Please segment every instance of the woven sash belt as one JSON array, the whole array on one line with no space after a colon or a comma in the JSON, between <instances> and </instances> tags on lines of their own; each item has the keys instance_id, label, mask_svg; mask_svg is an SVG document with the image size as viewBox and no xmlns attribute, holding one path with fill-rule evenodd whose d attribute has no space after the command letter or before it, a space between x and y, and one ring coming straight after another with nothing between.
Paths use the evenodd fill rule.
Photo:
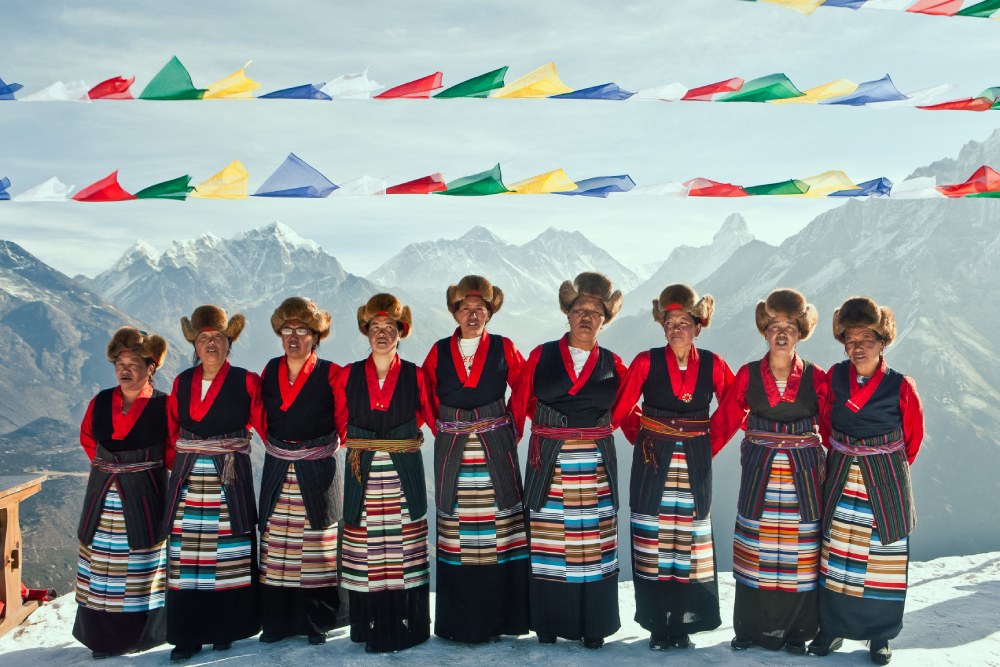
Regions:
<instances>
[{"instance_id":1,"label":"woven sash belt","mask_svg":"<svg viewBox=\"0 0 1000 667\"><path fill-rule=\"evenodd\" d=\"M888 454L906 448L901 428L887 434L868 438L853 438L834 430L831 434L830 442L833 449L846 455L855 456L868 456L880 454Z\"/></svg>"},{"instance_id":2,"label":"woven sash belt","mask_svg":"<svg viewBox=\"0 0 1000 667\"><path fill-rule=\"evenodd\" d=\"M662 439L673 441L684 441L707 435L709 431L710 420L694 420L679 418L655 418L644 415L639 418L641 429ZM657 469L657 464L652 439L644 437L642 442L644 461L646 465L652 464Z\"/></svg>"},{"instance_id":3,"label":"woven sash belt","mask_svg":"<svg viewBox=\"0 0 1000 667\"><path fill-rule=\"evenodd\" d=\"M541 469L541 440L545 438L559 441L580 440L587 441L591 440L595 441L612 435L615 429L612 425L583 428L568 428L537 425L532 421L528 464L539 470Z\"/></svg>"},{"instance_id":4,"label":"woven sash belt","mask_svg":"<svg viewBox=\"0 0 1000 667\"><path fill-rule=\"evenodd\" d=\"M132 463L118 463L95 458L92 463L92 467L109 474L116 475L140 472L156 469L161 467L165 464L163 460Z\"/></svg>"},{"instance_id":5,"label":"woven sash belt","mask_svg":"<svg viewBox=\"0 0 1000 667\"><path fill-rule=\"evenodd\" d=\"M237 453L249 456L251 449L251 439L247 437L233 437L228 438L197 440L177 439L175 446L177 452L183 454L191 454L209 456L215 456L224 455L225 459L222 472L222 484L229 485L233 483L235 476L235 454Z\"/></svg>"},{"instance_id":6,"label":"woven sash belt","mask_svg":"<svg viewBox=\"0 0 1000 667\"><path fill-rule=\"evenodd\" d=\"M277 446L276 441L269 436L264 445L266 453L280 460L293 462L298 461L313 461L333 456L340 445L340 439L339 434L335 433L328 437L332 438L327 444L314 447L295 450L284 449Z\"/></svg>"},{"instance_id":7,"label":"woven sash belt","mask_svg":"<svg viewBox=\"0 0 1000 667\"><path fill-rule=\"evenodd\" d=\"M814 447L821 447L822 441L817 433L805 433L796 435L754 430L745 430L745 439L754 444L763 446L772 449L796 449Z\"/></svg>"},{"instance_id":8,"label":"woven sash belt","mask_svg":"<svg viewBox=\"0 0 1000 667\"><path fill-rule=\"evenodd\" d=\"M498 417L489 417L474 421L464 422L448 422L439 420L436 422L437 430L441 432L456 435L470 435L488 432L500 429L512 423L512 419L509 414L505 414Z\"/></svg>"},{"instance_id":9,"label":"woven sash belt","mask_svg":"<svg viewBox=\"0 0 1000 667\"><path fill-rule=\"evenodd\" d=\"M424 441L422 430L417 438L402 440L356 439L348 439L345 447L349 450L348 461L357 480L362 482L360 456L361 451L397 453L410 453L419 451Z\"/></svg>"}]
</instances>

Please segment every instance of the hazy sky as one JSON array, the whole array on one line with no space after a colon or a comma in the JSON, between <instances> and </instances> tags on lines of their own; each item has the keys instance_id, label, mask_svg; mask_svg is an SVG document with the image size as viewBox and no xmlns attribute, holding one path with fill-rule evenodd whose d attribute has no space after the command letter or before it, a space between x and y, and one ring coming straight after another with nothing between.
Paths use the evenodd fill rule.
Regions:
<instances>
[{"instance_id":1,"label":"hazy sky","mask_svg":"<svg viewBox=\"0 0 1000 667\"><path fill-rule=\"evenodd\" d=\"M0 34L0 77L34 92L58 80L84 79L89 86L116 75L136 75L135 94L176 54L201 88L253 61L247 75L263 84L258 93L328 80L369 67L369 77L389 87L442 70L445 87L507 64L509 81L552 60L566 85L578 89L612 81L629 90L678 81L693 87L737 76L748 79L783 71L803 90L843 77L859 83L889 74L903 93L947 82L960 86L942 99L976 94L1000 82L995 65L1000 41L1000 21L819 8L810 18L775 6L726 0L431 2L228 1L164 3L160 0L45 1L4 0ZM501 164L507 183L562 167L574 179L629 173L638 185L705 177L749 186L840 169L859 182L885 175L897 183L917 167L956 153L967 140L987 137L1000 115L813 106L517 100L261 101L0 104L0 176L9 176L13 195L54 175L79 189L120 168L119 180L129 192L187 173L199 182L239 158L249 171L252 193L291 151L338 183L369 173L397 183L440 171L450 180ZM94 275L107 267L138 237L163 250L170 242L209 231L225 237L278 219L320 244L354 273L365 275L411 241L458 237L474 224L483 224L511 242L525 242L550 226L580 231L622 260L638 264L664 258L676 244L706 244L728 213L742 212L755 236L776 244L834 205L824 200L753 199L719 200L650 197L597 199L544 196L461 198L411 196L350 199L33 204L0 203L0 238L15 241L65 273Z\"/></svg>"}]
</instances>

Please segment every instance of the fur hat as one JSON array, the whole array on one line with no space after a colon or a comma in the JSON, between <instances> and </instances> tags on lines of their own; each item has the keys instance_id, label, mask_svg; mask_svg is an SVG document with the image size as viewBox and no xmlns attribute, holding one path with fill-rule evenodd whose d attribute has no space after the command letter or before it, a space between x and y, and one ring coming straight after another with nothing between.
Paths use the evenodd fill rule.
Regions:
<instances>
[{"instance_id":1,"label":"fur hat","mask_svg":"<svg viewBox=\"0 0 1000 667\"><path fill-rule=\"evenodd\" d=\"M164 362L167 351L167 343L165 339L157 335L150 335L134 327L124 326L117 330L107 347L107 359L114 364L122 351L126 350L140 357L153 360L156 370L160 368Z\"/></svg>"},{"instance_id":2,"label":"fur hat","mask_svg":"<svg viewBox=\"0 0 1000 667\"><path fill-rule=\"evenodd\" d=\"M623 297L620 290L613 291L613 285L610 279L602 274L595 272L583 272L578 275L571 284L569 280L563 282L559 290L559 301L562 312L568 315L571 308L576 299L583 294L598 298L603 303L605 310L605 324L610 323L619 312L623 302Z\"/></svg>"},{"instance_id":3,"label":"fur hat","mask_svg":"<svg viewBox=\"0 0 1000 667\"><path fill-rule=\"evenodd\" d=\"M246 323L244 315L238 313L229 319L225 310L217 306L209 304L205 304L196 308L190 319L186 317L181 318L182 331L186 339L193 344L199 333L207 329L220 331L226 334L231 342L236 342L244 328Z\"/></svg>"},{"instance_id":4,"label":"fur hat","mask_svg":"<svg viewBox=\"0 0 1000 667\"><path fill-rule=\"evenodd\" d=\"M455 314L459 305L464 298L470 295L478 295L485 301L491 316L500 310L504 297L500 288L494 286L485 278L475 275L467 275L457 285L453 284L447 289L446 298L449 311Z\"/></svg>"},{"instance_id":5,"label":"fur hat","mask_svg":"<svg viewBox=\"0 0 1000 667\"><path fill-rule=\"evenodd\" d=\"M275 334L280 336L280 330L287 321L294 319L298 319L308 328L316 332L317 340L322 341L330 334L331 316L327 310L319 310L314 301L304 297L297 296L285 299L274 312L271 317L270 322Z\"/></svg>"},{"instance_id":6,"label":"fur hat","mask_svg":"<svg viewBox=\"0 0 1000 667\"><path fill-rule=\"evenodd\" d=\"M365 305L358 307L358 325L362 334L367 335L367 331L370 321L380 314L386 315L397 322L400 332L400 338L405 338L410 335L412 328L412 315L409 306L403 306L397 297L387 293L380 293L371 297Z\"/></svg>"},{"instance_id":7,"label":"fur hat","mask_svg":"<svg viewBox=\"0 0 1000 667\"><path fill-rule=\"evenodd\" d=\"M662 291L658 299L653 299L653 317L655 321L662 323L666 316L667 310L680 309L690 314L696 323L700 323L704 329L709 327L715 304L714 299L709 293L699 299L697 293L688 285L681 283L669 285Z\"/></svg>"},{"instance_id":8,"label":"fur hat","mask_svg":"<svg viewBox=\"0 0 1000 667\"><path fill-rule=\"evenodd\" d=\"M798 325L800 341L806 340L810 335L818 320L818 313L814 305L806 303L806 297L796 290L787 288L780 288L772 291L765 300L758 301L755 316L758 329L763 336L767 328L774 319L780 316L795 321Z\"/></svg>"},{"instance_id":9,"label":"fur hat","mask_svg":"<svg viewBox=\"0 0 1000 667\"><path fill-rule=\"evenodd\" d=\"M833 333L835 338L843 344L847 329L857 327L867 327L873 330L887 347L891 345L896 337L896 325L893 312L889 307L879 306L871 298L863 296L855 296L848 299L833 313Z\"/></svg>"}]
</instances>

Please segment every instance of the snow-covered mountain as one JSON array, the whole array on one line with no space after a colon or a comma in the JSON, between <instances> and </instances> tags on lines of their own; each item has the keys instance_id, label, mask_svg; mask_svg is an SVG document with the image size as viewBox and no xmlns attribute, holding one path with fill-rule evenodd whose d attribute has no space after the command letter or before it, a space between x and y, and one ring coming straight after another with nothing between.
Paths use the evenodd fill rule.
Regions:
<instances>
[{"instance_id":1,"label":"snow-covered mountain","mask_svg":"<svg viewBox=\"0 0 1000 667\"><path fill-rule=\"evenodd\" d=\"M947 158L936 161L929 165L915 170L908 178L936 176L938 185L961 183L967 179L980 167L984 165L1000 169L1000 130L997 130L983 142L971 141L961 149L957 158Z\"/></svg>"}]
</instances>

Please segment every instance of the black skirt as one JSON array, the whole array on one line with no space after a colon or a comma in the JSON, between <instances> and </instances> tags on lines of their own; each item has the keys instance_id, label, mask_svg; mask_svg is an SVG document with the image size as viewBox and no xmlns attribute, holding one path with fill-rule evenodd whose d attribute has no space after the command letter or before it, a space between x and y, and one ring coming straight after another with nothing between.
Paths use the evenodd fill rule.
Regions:
<instances>
[{"instance_id":1,"label":"black skirt","mask_svg":"<svg viewBox=\"0 0 1000 667\"><path fill-rule=\"evenodd\" d=\"M842 593L832 592L822 587L819 590L819 611L822 631L836 637L860 641L871 640L888 640L895 639L901 631L903 624L905 600L884 600L850 596Z\"/></svg>"},{"instance_id":2,"label":"black skirt","mask_svg":"<svg viewBox=\"0 0 1000 667\"><path fill-rule=\"evenodd\" d=\"M144 612L113 612L97 610L78 605L73 631L73 637L92 651L114 655L121 655L145 651L164 644L166 639L167 617L166 609L162 607Z\"/></svg>"},{"instance_id":3,"label":"black skirt","mask_svg":"<svg viewBox=\"0 0 1000 667\"><path fill-rule=\"evenodd\" d=\"M428 640L430 635L429 584L424 584L413 588L366 593L350 590L349 597L351 640L356 643L365 643L368 650L379 653L399 651L418 645Z\"/></svg>"},{"instance_id":4,"label":"black skirt","mask_svg":"<svg viewBox=\"0 0 1000 667\"><path fill-rule=\"evenodd\" d=\"M272 637L285 637L297 635L323 634L329 631L349 624L347 594L337 586L314 588L288 587L260 584L261 625L263 634Z\"/></svg>"},{"instance_id":5,"label":"black skirt","mask_svg":"<svg viewBox=\"0 0 1000 667\"><path fill-rule=\"evenodd\" d=\"M473 644L487 642L491 637L503 635L523 635L529 632L528 598L529 560L525 558L494 565L453 565L437 560L437 576L434 632L437 636L453 641Z\"/></svg>"},{"instance_id":6,"label":"black skirt","mask_svg":"<svg viewBox=\"0 0 1000 667\"><path fill-rule=\"evenodd\" d=\"M529 588L530 610L530 628L541 638L553 638L558 637L571 640L590 639L603 639L617 632L620 626L618 595L618 573L598 581L583 583L570 583L554 581L531 577Z\"/></svg>"},{"instance_id":7,"label":"black skirt","mask_svg":"<svg viewBox=\"0 0 1000 667\"><path fill-rule=\"evenodd\" d=\"M795 592L757 589L737 581L734 611L734 630L737 638L752 641L765 649L780 650L786 642L808 642L815 637L819 630L818 590Z\"/></svg>"}]
</instances>

